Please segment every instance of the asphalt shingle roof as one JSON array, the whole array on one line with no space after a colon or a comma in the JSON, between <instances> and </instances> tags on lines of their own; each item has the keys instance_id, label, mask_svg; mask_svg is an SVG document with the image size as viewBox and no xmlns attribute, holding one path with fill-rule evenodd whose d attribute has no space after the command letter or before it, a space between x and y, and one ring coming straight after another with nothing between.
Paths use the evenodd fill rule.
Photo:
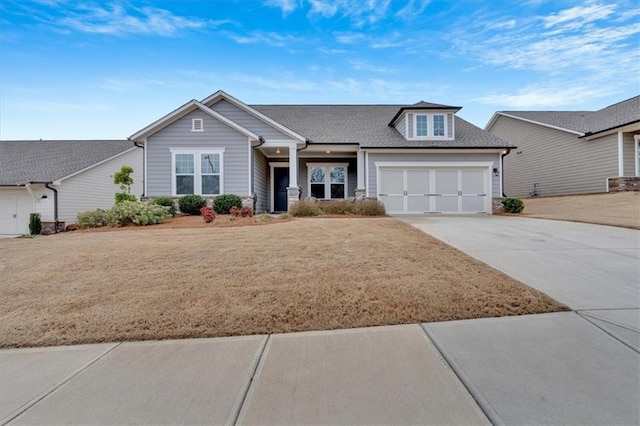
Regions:
<instances>
[{"instance_id":1,"label":"asphalt shingle roof","mask_svg":"<svg viewBox=\"0 0 640 426\"><path fill-rule=\"evenodd\" d=\"M562 128L585 134L596 133L640 121L640 96L631 98L596 111L501 111L502 113Z\"/></svg>"},{"instance_id":2,"label":"asphalt shingle roof","mask_svg":"<svg viewBox=\"0 0 640 426\"><path fill-rule=\"evenodd\" d=\"M32 182L50 182L60 179L134 147L132 141L122 140L85 140L63 141L0 141L0 186L9 186L22 185Z\"/></svg>"},{"instance_id":3,"label":"asphalt shingle roof","mask_svg":"<svg viewBox=\"0 0 640 426\"><path fill-rule=\"evenodd\" d=\"M364 148L511 148L513 145L498 138L459 117L455 116L455 139L450 141L434 140L407 140L394 128L387 125L400 109L413 107L405 105L250 105L255 109L299 134L310 139L314 143L334 143L357 144Z\"/></svg>"}]
</instances>

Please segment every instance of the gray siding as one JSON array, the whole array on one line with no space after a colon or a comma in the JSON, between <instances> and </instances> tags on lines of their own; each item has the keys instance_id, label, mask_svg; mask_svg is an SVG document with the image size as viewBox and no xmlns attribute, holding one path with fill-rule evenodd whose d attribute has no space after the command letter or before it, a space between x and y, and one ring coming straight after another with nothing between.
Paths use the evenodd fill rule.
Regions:
<instances>
[{"instance_id":1,"label":"gray siding","mask_svg":"<svg viewBox=\"0 0 640 426\"><path fill-rule=\"evenodd\" d=\"M367 165L368 194L372 197L377 197L377 189L376 162L385 161L389 162L402 161L414 162L417 161L440 162L471 162L475 161L488 162L493 162L493 167L500 168L500 154L496 153L476 154L462 153L458 154L454 153L442 154L416 153L408 153L404 154L391 153L387 154L383 153L369 153ZM491 173L492 197L500 197L500 176L495 176Z\"/></svg>"},{"instance_id":2,"label":"gray siding","mask_svg":"<svg viewBox=\"0 0 640 426\"><path fill-rule=\"evenodd\" d=\"M108 209L114 204L114 197L116 192L120 192L119 186L113 183L113 175L124 165L130 166L135 170L132 175L134 182L130 192L139 198L142 194L142 180L143 174L142 170L143 153L142 149L138 148L62 181L62 185L58 187L59 220L68 223L76 223L78 213L99 208ZM53 194L47 197L53 198Z\"/></svg>"},{"instance_id":3,"label":"gray siding","mask_svg":"<svg viewBox=\"0 0 640 426\"><path fill-rule=\"evenodd\" d=\"M408 135L405 137L409 138L412 138L414 134L413 125L413 114L407 114L408 124Z\"/></svg>"},{"instance_id":4,"label":"gray siding","mask_svg":"<svg viewBox=\"0 0 640 426\"><path fill-rule=\"evenodd\" d=\"M260 150L256 149L253 151L254 155L254 169L253 167L254 192L257 197L256 206L256 213L260 213L268 211L269 207L268 191L269 181L268 163L265 155Z\"/></svg>"},{"instance_id":5,"label":"gray siding","mask_svg":"<svg viewBox=\"0 0 640 426\"><path fill-rule=\"evenodd\" d=\"M623 176L635 176L635 157L636 159L634 135L631 133L625 133L624 136L623 141L624 171Z\"/></svg>"},{"instance_id":6,"label":"gray siding","mask_svg":"<svg viewBox=\"0 0 640 426\"><path fill-rule=\"evenodd\" d=\"M447 116L447 137L452 138L453 138L454 128L453 129L454 123L453 115L452 113L448 113Z\"/></svg>"},{"instance_id":7,"label":"gray siding","mask_svg":"<svg viewBox=\"0 0 640 426\"><path fill-rule=\"evenodd\" d=\"M209 107L243 127L268 140L291 140L290 136L286 135L268 124L232 104L226 100L222 100Z\"/></svg>"},{"instance_id":8,"label":"gray siding","mask_svg":"<svg viewBox=\"0 0 640 426\"><path fill-rule=\"evenodd\" d=\"M201 111L196 110L166 127L148 138L147 143L147 196L170 196L172 172L171 167L171 154L170 149L209 148L225 148L223 159L223 188L225 193L231 193L241 196L249 196L249 142L247 136L231 128ZM191 122L192 118L203 118L204 132L191 132Z\"/></svg>"},{"instance_id":9,"label":"gray siding","mask_svg":"<svg viewBox=\"0 0 640 426\"><path fill-rule=\"evenodd\" d=\"M397 122L395 128L400 132L403 137L407 138L406 130L406 114L403 114L401 119Z\"/></svg>"},{"instance_id":10,"label":"gray siding","mask_svg":"<svg viewBox=\"0 0 640 426\"><path fill-rule=\"evenodd\" d=\"M606 191L606 178L617 175L617 134L590 141L579 139L577 135L502 116L500 116L489 132L518 147L504 158L505 175L505 192L507 196L520 197L528 196L534 183L538 183L538 195L551 195L581 193L593 193Z\"/></svg>"}]
</instances>

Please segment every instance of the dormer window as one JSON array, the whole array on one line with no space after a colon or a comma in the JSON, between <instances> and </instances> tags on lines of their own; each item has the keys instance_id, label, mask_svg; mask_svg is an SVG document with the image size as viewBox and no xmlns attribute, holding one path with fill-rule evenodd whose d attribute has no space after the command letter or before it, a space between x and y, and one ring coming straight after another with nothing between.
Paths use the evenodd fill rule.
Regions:
<instances>
[{"instance_id":1,"label":"dormer window","mask_svg":"<svg viewBox=\"0 0 640 426\"><path fill-rule=\"evenodd\" d=\"M203 119L201 118L196 118L192 119L192 126L191 131L194 132L202 132L204 131L203 124Z\"/></svg>"},{"instance_id":2,"label":"dormer window","mask_svg":"<svg viewBox=\"0 0 640 426\"><path fill-rule=\"evenodd\" d=\"M406 128L405 132L407 139L450 139L451 135L448 128L451 123L448 123L447 114L426 112L407 113Z\"/></svg>"}]
</instances>

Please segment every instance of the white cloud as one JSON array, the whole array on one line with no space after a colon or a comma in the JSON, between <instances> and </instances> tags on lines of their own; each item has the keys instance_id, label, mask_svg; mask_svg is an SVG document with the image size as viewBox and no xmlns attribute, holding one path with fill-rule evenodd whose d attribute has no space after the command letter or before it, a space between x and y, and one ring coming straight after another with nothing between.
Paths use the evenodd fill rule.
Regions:
<instances>
[{"instance_id":1,"label":"white cloud","mask_svg":"<svg viewBox=\"0 0 640 426\"><path fill-rule=\"evenodd\" d=\"M473 101L491 105L504 106L509 108L524 109L555 108L577 104L582 104L587 102L594 98L603 97L615 93L615 89L611 87L598 86L585 82L568 86L565 82L552 82L552 83L533 85L528 86L514 93L495 93L473 99Z\"/></svg>"},{"instance_id":2,"label":"white cloud","mask_svg":"<svg viewBox=\"0 0 640 426\"><path fill-rule=\"evenodd\" d=\"M384 18L387 14L391 0L308 0L312 7L308 14L311 16L317 15L326 18L330 18L339 15L348 18L355 26L360 27L366 24L374 24Z\"/></svg>"},{"instance_id":3,"label":"white cloud","mask_svg":"<svg viewBox=\"0 0 640 426\"><path fill-rule=\"evenodd\" d=\"M597 5L577 6L542 18L545 28L548 28L562 24L572 23L568 26L572 28L578 28L590 22L606 18L612 14L616 8L615 4L604 5L596 4Z\"/></svg>"},{"instance_id":4,"label":"white cloud","mask_svg":"<svg viewBox=\"0 0 640 426\"><path fill-rule=\"evenodd\" d=\"M385 67L381 67L373 65L367 61L361 60L351 60L347 62L349 63L352 69L356 70L365 71L369 71L379 73L385 73L390 71L390 69Z\"/></svg>"},{"instance_id":5,"label":"white cloud","mask_svg":"<svg viewBox=\"0 0 640 426\"><path fill-rule=\"evenodd\" d=\"M348 53L348 50L343 49L329 48L321 47L316 49L318 52L326 54L343 54Z\"/></svg>"},{"instance_id":6,"label":"white cloud","mask_svg":"<svg viewBox=\"0 0 640 426\"><path fill-rule=\"evenodd\" d=\"M507 20L500 20L492 22L487 23L486 26L487 29L511 29L515 27L517 23L518 22L514 19L511 19Z\"/></svg>"},{"instance_id":7,"label":"white cloud","mask_svg":"<svg viewBox=\"0 0 640 426\"><path fill-rule=\"evenodd\" d=\"M405 6L396 13L397 17L407 20L411 20L417 18L421 14L422 14L431 1L429 0L409 0Z\"/></svg>"},{"instance_id":8,"label":"white cloud","mask_svg":"<svg viewBox=\"0 0 640 426\"><path fill-rule=\"evenodd\" d=\"M255 31L246 35L242 35L227 33L228 36L238 44L254 44L261 43L276 47L287 47L292 43L301 41L304 39L291 35L283 35L273 32L267 32Z\"/></svg>"},{"instance_id":9,"label":"white cloud","mask_svg":"<svg viewBox=\"0 0 640 426\"><path fill-rule=\"evenodd\" d=\"M311 9L310 14L317 14L323 17L328 18L333 17L337 13L338 9L338 5L334 2L326 0L309 0L311 5Z\"/></svg>"},{"instance_id":10,"label":"white cloud","mask_svg":"<svg viewBox=\"0 0 640 426\"><path fill-rule=\"evenodd\" d=\"M282 12L283 16L287 16L289 14L293 12L300 6L301 2L298 0L267 0L265 4L266 6L280 8Z\"/></svg>"},{"instance_id":11,"label":"white cloud","mask_svg":"<svg viewBox=\"0 0 640 426\"><path fill-rule=\"evenodd\" d=\"M334 36L337 42L343 44L353 44L357 42L365 39L365 35L361 33L355 32L335 32Z\"/></svg>"},{"instance_id":12,"label":"white cloud","mask_svg":"<svg viewBox=\"0 0 640 426\"><path fill-rule=\"evenodd\" d=\"M151 7L133 8L127 9L120 4L112 3L103 7L86 5L73 9L69 5L60 9L64 16L55 22L59 26L73 30L86 33L112 35L142 34L170 36L184 30L193 30L217 27L230 21L224 20L210 21L189 17L178 16L167 10Z\"/></svg>"}]
</instances>

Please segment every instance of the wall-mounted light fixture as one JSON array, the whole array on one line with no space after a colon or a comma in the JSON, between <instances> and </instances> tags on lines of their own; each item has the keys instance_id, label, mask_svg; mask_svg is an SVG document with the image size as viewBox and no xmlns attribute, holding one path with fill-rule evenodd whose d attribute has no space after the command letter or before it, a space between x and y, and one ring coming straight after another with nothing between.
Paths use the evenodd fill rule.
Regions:
<instances>
[{"instance_id":1,"label":"wall-mounted light fixture","mask_svg":"<svg viewBox=\"0 0 640 426\"><path fill-rule=\"evenodd\" d=\"M498 168L493 168L493 172L494 176L499 176L499 172Z\"/></svg>"},{"instance_id":2,"label":"wall-mounted light fixture","mask_svg":"<svg viewBox=\"0 0 640 426\"><path fill-rule=\"evenodd\" d=\"M46 194L43 194L41 197L41 199L47 199L48 198Z\"/></svg>"}]
</instances>

